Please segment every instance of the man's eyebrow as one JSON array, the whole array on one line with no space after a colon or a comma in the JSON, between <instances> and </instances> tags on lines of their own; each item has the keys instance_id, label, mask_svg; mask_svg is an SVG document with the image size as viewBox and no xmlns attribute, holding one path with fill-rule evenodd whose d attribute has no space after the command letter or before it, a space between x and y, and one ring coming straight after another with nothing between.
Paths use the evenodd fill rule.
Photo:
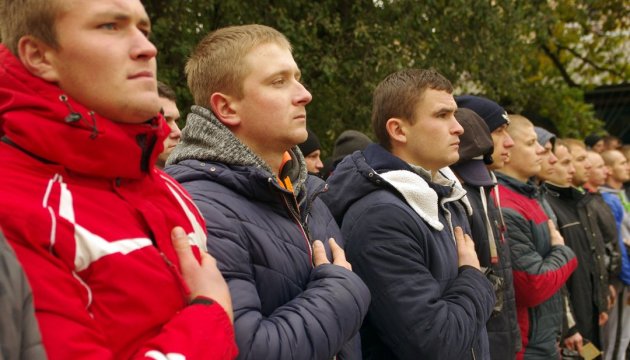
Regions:
<instances>
[{"instance_id":1,"label":"man's eyebrow","mask_svg":"<svg viewBox=\"0 0 630 360\"><path fill-rule=\"evenodd\" d=\"M114 11L104 11L96 15L100 18L112 18L118 21L126 22L131 20L132 17L126 13ZM142 16L137 23L139 26L151 28L151 22L149 18L145 16Z\"/></svg>"},{"instance_id":2,"label":"man's eyebrow","mask_svg":"<svg viewBox=\"0 0 630 360\"><path fill-rule=\"evenodd\" d=\"M444 106L446 107L442 107L434 111L435 116L436 115L439 114L448 113L452 113L456 111L457 109L457 107L450 107Z\"/></svg>"},{"instance_id":3,"label":"man's eyebrow","mask_svg":"<svg viewBox=\"0 0 630 360\"><path fill-rule=\"evenodd\" d=\"M267 80L275 77L279 75L286 76L294 76L298 79L301 79L301 75L302 75L301 71L298 69L295 70L286 68L288 69L282 69L274 72L267 76Z\"/></svg>"}]
</instances>

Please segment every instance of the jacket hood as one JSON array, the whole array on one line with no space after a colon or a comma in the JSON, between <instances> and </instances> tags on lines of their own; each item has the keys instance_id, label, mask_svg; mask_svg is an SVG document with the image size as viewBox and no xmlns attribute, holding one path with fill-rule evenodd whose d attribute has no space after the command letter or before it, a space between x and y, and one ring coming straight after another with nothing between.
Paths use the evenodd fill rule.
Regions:
<instances>
[{"instance_id":1,"label":"jacket hood","mask_svg":"<svg viewBox=\"0 0 630 360\"><path fill-rule=\"evenodd\" d=\"M243 143L226 127L218 120L211 110L195 105L191 107L191 113L188 115L186 125L182 131L182 138L180 143L173 151L169 157L167 164L177 164L186 160L196 160L204 162L222 163L234 168L237 172L248 171L243 168L250 167L260 170L252 172L258 176L262 176L270 181L276 181L271 169L268 164ZM308 175L304 158L298 147L294 146L289 152L291 159L283 168L281 175L289 177L293 184L296 197L303 187Z\"/></svg>"},{"instance_id":2,"label":"jacket hood","mask_svg":"<svg viewBox=\"0 0 630 360\"><path fill-rule=\"evenodd\" d=\"M33 75L25 69L19 60L4 46L0 44L0 134L16 146L26 152L80 174L110 178L138 178L152 170L157 157L163 148L163 140L167 137L170 130L160 114L143 124L129 124L119 123L103 117L80 104L68 96L56 85Z\"/></svg>"},{"instance_id":3,"label":"jacket hood","mask_svg":"<svg viewBox=\"0 0 630 360\"><path fill-rule=\"evenodd\" d=\"M360 199L375 191L386 189L397 194L425 221L436 230L442 230L443 226L438 217L439 203L460 200L470 215L473 210L465 196L466 192L448 167L441 169L431 181L431 174L424 169L410 165L387 151L378 144L373 144L368 146L364 152L356 152L342 160L331 177L328 179L329 191L323 195L336 221L340 224L344 215L353 204Z\"/></svg>"}]
</instances>

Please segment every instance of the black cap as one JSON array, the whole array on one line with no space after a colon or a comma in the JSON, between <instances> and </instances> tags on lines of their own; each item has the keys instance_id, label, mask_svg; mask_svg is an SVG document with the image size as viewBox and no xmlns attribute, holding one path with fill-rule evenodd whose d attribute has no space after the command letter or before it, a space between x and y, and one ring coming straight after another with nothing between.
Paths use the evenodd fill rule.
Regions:
<instances>
[{"instance_id":1,"label":"black cap","mask_svg":"<svg viewBox=\"0 0 630 360\"><path fill-rule=\"evenodd\" d=\"M351 154L355 151L360 150L364 150L372 141L368 136L359 131L355 130L347 130L342 132L335 142L332 157L334 163L338 162L346 156Z\"/></svg>"},{"instance_id":2,"label":"black cap","mask_svg":"<svg viewBox=\"0 0 630 360\"><path fill-rule=\"evenodd\" d=\"M298 146L305 157L317 150L321 149L321 146L318 138L313 131L307 128L308 136L305 142L298 144Z\"/></svg>"},{"instance_id":3,"label":"black cap","mask_svg":"<svg viewBox=\"0 0 630 360\"><path fill-rule=\"evenodd\" d=\"M591 148L598 142L604 138L594 133L592 134L587 135L584 140L585 145L589 148Z\"/></svg>"}]
</instances>

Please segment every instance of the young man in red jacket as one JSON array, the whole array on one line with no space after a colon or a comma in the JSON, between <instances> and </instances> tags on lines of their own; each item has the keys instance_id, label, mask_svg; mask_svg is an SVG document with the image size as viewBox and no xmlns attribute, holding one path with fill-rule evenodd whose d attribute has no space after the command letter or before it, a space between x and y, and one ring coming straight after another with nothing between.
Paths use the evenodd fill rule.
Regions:
<instances>
[{"instance_id":1,"label":"young man in red jacket","mask_svg":"<svg viewBox=\"0 0 630 360\"><path fill-rule=\"evenodd\" d=\"M537 189L530 179L541 171L544 149L537 140L537 135L531 122L522 116L510 115L510 124L508 131L515 144L510 150L509 159L505 166L497 171L499 186L493 191L499 198L509 236L509 244L512 263L517 314L522 340L522 349L517 355L517 359L550 359L558 357L557 341L561 329L563 305L560 290L577 266L574 252L564 244L564 240L543 209Z\"/></svg>"},{"instance_id":2,"label":"young man in red jacket","mask_svg":"<svg viewBox=\"0 0 630 360\"><path fill-rule=\"evenodd\" d=\"M46 351L50 359L216 359L233 358L237 351L232 328L230 295L212 257L205 253L205 235L203 221L186 192L171 178L153 167L169 129L161 115L156 85L156 49L147 37L150 32L150 22L140 1L100 0L29 0L19 1L0 0L0 17L11 20L0 23L3 44L0 48L0 158L4 171L0 181L0 225L22 264L32 287L36 313Z\"/></svg>"}]
</instances>

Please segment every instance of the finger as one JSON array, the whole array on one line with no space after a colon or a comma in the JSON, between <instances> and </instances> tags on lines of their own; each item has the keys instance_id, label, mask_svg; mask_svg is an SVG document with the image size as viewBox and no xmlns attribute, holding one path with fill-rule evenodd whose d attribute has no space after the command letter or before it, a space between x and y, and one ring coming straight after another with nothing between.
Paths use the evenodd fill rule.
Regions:
<instances>
[{"instance_id":1,"label":"finger","mask_svg":"<svg viewBox=\"0 0 630 360\"><path fill-rule=\"evenodd\" d=\"M179 260L181 270L184 274L188 268L189 269L197 264L197 261L194 256L186 234L184 230L178 226L172 229L171 236L172 243Z\"/></svg>"},{"instance_id":2,"label":"finger","mask_svg":"<svg viewBox=\"0 0 630 360\"><path fill-rule=\"evenodd\" d=\"M464 234L462 228L458 226L454 228L454 235L457 242L458 243L459 243L465 240Z\"/></svg>"},{"instance_id":3,"label":"finger","mask_svg":"<svg viewBox=\"0 0 630 360\"><path fill-rule=\"evenodd\" d=\"M550 218L547 223L548 223L548 227L551 234L552 232L552 234L556 231L556 227L554 223Z\"/></svg>"},{"instance_id":4,"label":"finger","mask_svg":"<svg viewBox=\"0 0 630 360\"><path fill-rule=\"evenodd\" d=\"M584 340L580 339L576 341L576 348L578 352L581 352L582 350L583 345L583 341Z\"/></svg>"},{"instance_id":5,"label":"finger","mask_svg":"<svg viewBox=\"0 0 630 360\"><path fill-rule=\"evenodd\" d=\"M216 266L216 260L213 256L206 252L202 250L200 250L200 252L201 262L202 266L208 265L212 266Z\"/></svg>"},{"instance_id":6,"label":"finger","mask_svg":"<svg viewBox=\"0 0 630 360\"><path fill-rule=\"evenodd\" d=\"M330 238L329 241L329 245L331 249L333 262L338 262L336 261L341 260L345 261L345 251L338 245L334 239L335 238Z\"/></svg>"},{"instance_id":7,"label":"finger","mask_svg":"<svg viewBox=\"0 0 630 360\"><path fill-rule=\"evenodd\" d=\"M329 264L330 262L327 257L323 243L319 240L315 240L313 243L313 261L315 266L318 266L324 264Z\"/></svg>"}]
</instances>

